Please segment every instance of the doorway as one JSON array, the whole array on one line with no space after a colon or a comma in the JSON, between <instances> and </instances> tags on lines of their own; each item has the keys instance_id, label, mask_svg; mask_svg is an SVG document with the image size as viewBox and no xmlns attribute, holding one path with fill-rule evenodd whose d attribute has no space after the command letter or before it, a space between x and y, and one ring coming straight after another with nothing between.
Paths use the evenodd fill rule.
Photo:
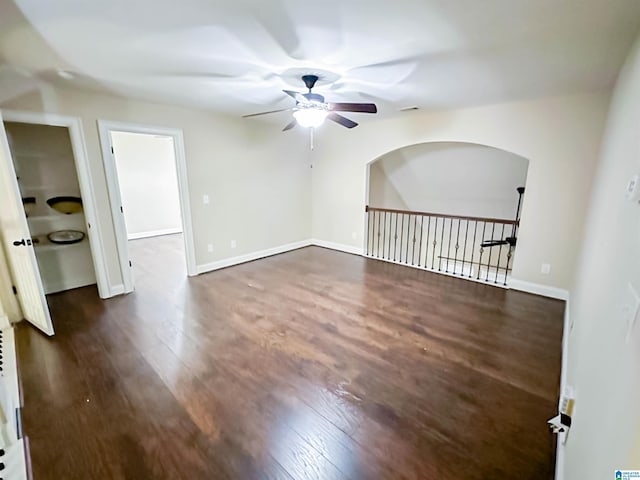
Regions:
<instances>
[{"instance_id":1,"label":"doorway","mask_svg":"<svg viewBox=\"0 0 640 480\"><path fill-rule=\"evenodd\" d=\"M7 270L20 311L14 308L12 322L24 318L49 335L53 335L53 327L44 295L80 287L97 284L99 297L106 298L110 294L99 229L96 219L95 202L80 120L76 118L23 112L3 111L0 120L0 173L2 209L0 215L0 230Z\"/></svg>"},{"instance_id":2,"label":"doorway","mask_svg":"<svg viewBox=\"0 0 640 480\"><path fill-rule=\"evenodd\" d=\"M96 284L96 275L91 255L91 244L86 235L84 210L68 127L5 121L4 125L8 139L21 198L25 211L45 294L49 294L81 287Z\"/></svg>"},{"instance_id":3,"label":"doorway","mask_svg":"<svg viewBox=\"0 0 640 480\"><path fill-rule=\"evenodd\" d=\"M169 235L182 236L187 274L191 276L196 274L185 156L181 130L98 120L98 123L112 214L116 233L119 258L122 273L124 294L134 290L134 271L136 267L136 252L154 250L154 245L163 243L163 238Z\"/></svg>"}]
</instances>

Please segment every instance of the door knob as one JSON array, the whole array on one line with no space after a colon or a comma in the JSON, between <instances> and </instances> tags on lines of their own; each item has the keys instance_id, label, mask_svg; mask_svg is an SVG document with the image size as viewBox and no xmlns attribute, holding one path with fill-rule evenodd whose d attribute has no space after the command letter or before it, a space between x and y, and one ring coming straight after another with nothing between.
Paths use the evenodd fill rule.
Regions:
<instances>
[{"instance_id":1,"label":"door knob","mask_svg":"<svg viewBox=\"0 0 640 480\"><path fill-rule=\"evenodd\" d=\"M17 240L13 242L13 245L16 246L23 246L32 245L32 243L31 239L20 239L22 240Z\"/></svg>"}]
</instances>

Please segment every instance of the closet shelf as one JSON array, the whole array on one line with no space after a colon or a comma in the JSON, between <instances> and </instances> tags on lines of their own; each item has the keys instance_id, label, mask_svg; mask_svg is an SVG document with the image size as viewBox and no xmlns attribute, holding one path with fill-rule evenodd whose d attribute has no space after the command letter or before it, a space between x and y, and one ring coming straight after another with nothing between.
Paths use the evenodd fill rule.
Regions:
<instances>
[{"instance_id":1,"label":"closet shelf","mask_svg":"<svg viewBox=\"0 0 640 480\"><path fill-rule=\"evenodd\" d=\"M85 238L83 241L71 244L57 244L48 242L44 243L39 243L33 245L37 252L59 251L71 248L76 248L89 245Z\"/></svg>"},{"instance_id":2,"label":"closet shelf","mask_svg":"<svg viewBox=\"0 0 640 480\"><path fill-rule=\"evenodd\" d=\"M65 192L65 196L67 191L75 194L79 194L79 189L77 185L69 185L65 186L57 185L24 185L20 185L21 190L33 190L40 191L47 190L51 191L51 190L59 192ZM17 180L20 182L20 179Z\"/></svg>"},{"instance_id":3,"label":"closet shelf","mask_svg":"<svg viewBox=\"0 0 640 480\"><path fill-rule=\"evenodd\" d=\"M82 211L77 213L65 214L58 213L54 214L40 215L31 216L27 217L27 222L36 221L40 221L59 220L73 218L78 218L84 216Z\"/></svg>"}]
</instances>

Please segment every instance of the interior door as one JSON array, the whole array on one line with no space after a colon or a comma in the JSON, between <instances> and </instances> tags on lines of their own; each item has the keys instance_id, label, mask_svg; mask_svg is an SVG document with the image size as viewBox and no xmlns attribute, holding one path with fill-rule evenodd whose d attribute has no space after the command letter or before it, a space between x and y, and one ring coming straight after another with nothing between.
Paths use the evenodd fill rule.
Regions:
<instances>
[{"instance_id":1,"label":"interior door","mask_svg":"<svg viewBox=\"0 0 640 480\"><path fill-rule=\"evenodd\" d=\"M28 321L48 335L53 335L54 331L36 259L16 177L13 161L5 128L0 113L0 227L2 239L14 283L16 287L18 300L22 309L23 317Z\"/></svg>"}]
</instances>

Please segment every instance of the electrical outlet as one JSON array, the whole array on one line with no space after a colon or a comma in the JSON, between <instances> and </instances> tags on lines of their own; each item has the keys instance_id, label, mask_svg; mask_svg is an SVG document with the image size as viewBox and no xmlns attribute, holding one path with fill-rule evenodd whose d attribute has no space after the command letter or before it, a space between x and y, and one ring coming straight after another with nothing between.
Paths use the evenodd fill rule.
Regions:
<instances>
[{"instance_id":1,"label":"electrical outlet","mask_svg":"<svg viewBox=\"0 0 640 480\"><path fill-rule=\"evenodd\" d=\"M541 265L541 273L546 275L550 274L551 270L551 265L545 263Z\"/></svg>"},{"instance_id":2,"label":"electrical outlet","mask_svg":"<svg viewBox=\"0 0 640 480\"><path fill-rule=\"evenodd\" d=\"M209 204L210 202L209 196L208 194L204 194L203 197L203 204Z\"/></svg>"},{"instance_id":3,"label":"electrical outlet","mask_svg":"<svg viewBox=\"0 0 640 480\"><path fill-rule=\"evenodd\" d=\"M209 253L213 252L213 244L207 244L207 249Z\"/></svg>"},{"instance_id":4,"label":"electrical outlet","mask_svg":"<svg viewBox=\"0 0 640 480\"><path fill-rule=\"evenodd\" d=\"M237 247L237 243L236 240L231 240L231 248L233 249Z\"/></svg>"}]
</instances>

